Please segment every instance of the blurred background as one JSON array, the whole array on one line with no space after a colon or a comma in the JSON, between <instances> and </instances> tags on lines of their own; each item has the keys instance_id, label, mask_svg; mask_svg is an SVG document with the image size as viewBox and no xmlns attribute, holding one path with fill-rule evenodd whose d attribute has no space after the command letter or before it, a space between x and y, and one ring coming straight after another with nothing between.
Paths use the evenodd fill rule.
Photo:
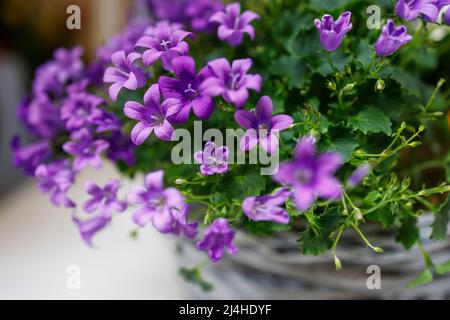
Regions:
<instances>
[{"instance_id":1,"label":"blurred background","mask_svg":"<svg viewBox=\"0 0 450 320\"><path fill-rule=\"evenodd\" d=\"M123 27L131 8L131 0L1 0L0 5L0 249L0 299L156 299L183 298L173 254L173 244L169 237L162 236L149 227L139 234L139 240L133 240L128 235L134 228L127 213L114 220L114 224L95 238L96 249L88 248L81 240L67 210L53 207L45 195L40 194L33 181L27 180L21 172L12 166L9 144L13 135L22 132L16 117L16 104L30 89L31 81L36 67L52 57L55 48L83 45L87 60L95 54L95 49ZM102 171L86 171L71 192L72 199L83 202L83 183L87 177L101 183L118 175L113 166L106 166ZM68 5L78 5L81 9L81 30L70 30L66 28L67 10ZM80 276L80 288L70 288L67 283L75 270Z\"/></svg>"}]
</instances>

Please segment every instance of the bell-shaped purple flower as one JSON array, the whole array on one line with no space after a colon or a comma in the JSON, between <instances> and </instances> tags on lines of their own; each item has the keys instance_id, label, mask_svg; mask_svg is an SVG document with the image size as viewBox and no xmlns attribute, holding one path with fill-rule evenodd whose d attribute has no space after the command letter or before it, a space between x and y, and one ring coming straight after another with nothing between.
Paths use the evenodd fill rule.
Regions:
<instances>
[{"instance_id":1,"label":"bell-shaped purple flower","mask_svg":"<svg viewBox=\"0 0 450 320\"><path fill-rule=\"evenodd\" d=\"M74 171L81 171L85 167L89 165L97 169L101 168L102 165L101 154L109 148L109 144L106 140L100 139L94 139L90 131L86 128L83 128L76 132L71 135L72 140L67 142L63 144L63 150L67 153L75 157L73 164Z\"/></svg>"},{"instance_id":2,"label":"bell-shaped purple flower","mask_svg":"<svg viewBox=\"0 0 450 320\"><path fill-rule=\"evenodd\" d=\"M450 0L438 0L436 4L440 13L441 9L442 11L442 23L449 25L450 25Z\"/></svg>"},{"instance_id":3,"label":"bell-shaped purple flower","mask_svg":"<svg viewBox=\"0 0 450 320\"><path fill-rule=\"evenodd\" d=\"M223 58L219 58L207 63L213 75L204 81L201 86L205 92L213 96L221 95L224 100L234 105L238 108L242 108L246 104L249 97L249 89L259 92L261 88L262 79L260 75L252 75L247 73L252 64L252 59L240 59L232 62L231 66L227 59Z\"/></svg>"},{"instance_id":4,"label":"bell-shaped purple flower","mask_svg":"<svg viewBox=\"0 0 450 320\"><path fill-rule=\"evenodd\" d=\"M366 163L361 165L360 165L350 176L347 181L347 185L350 187L354 187L360 184L363 180L368 174L370 170L370 165Z\"/></svg>"},{"instance_id":5,"label":"bell-shaped purple flower","mask_svg":"<svg viewBox=\"0 0 450 320\"><path fill-rule=\"evenodd\" d=\"M205 231L203 239L197 243L197 248L203 251L207 251L209 257L212 262L218 262L223 256L225 249L231 254L237 254L238 249L233 243L235 235L235 231L231 229L227 220L223 218L219 218L214 221Z\"/></svg>"},{"instance_id":6,"label":"bell-shaped purple flower","mask_svg":"<svg viewBox=\"0 0 450 320\"><path fill-rule=\"evenodd\" d=\"M223 41L227 41L230 46L237 46L242 42L244 34L247 33L253 41L256 32L250 22L260 17L257 14L251 11L246 11L241 14L241 8L240 3L235 2L226 6L225 8L225 12L221 11L216 13L210 18L210 22L219 23L218 34L219 39Z\"/></svg>"},{"instance_id":7,"label":"bell-shaped purple flower","mask_svg":"<svg viewBox=\"0 0 450 320\"><path fill-rule=\"evenodd\" d=\"M13 156L13 162L16 167L23 169L26 174L30 175L34 175L37 167L45 162L53 153L52 149L50 145L49 141L45 140L38 141L26 146L21 146L20 138L17 136L12 139L11 143L11 147Z\"/></svg>"},{"instance_id":8,"label":"bell-shaped purple flower","mask_svg":"<svg viewBox=\"0 0 450 320\"><path fill-rule=\"evenodd\" d=\"M113 101L117 101L118 94L123 87L130 90L135 90L144 86L147 80L147 75L141 68L135 65L136 61L141 58L140 54L133 52L127 55L126 55L124 51L118 51L111 56L111 60L114 66L106 69L103 79L104 83L112 83L109 89L109 95Z\"/></svg>"},{"instance_id":9,"label":"bell-shaped purple flower","mask_svg":"<svg viewBox=\"0 0 450 320\"><path fill-rule=\"evenodd\" d=\"M290 192L287 188L282 188L273 194L265 195L258 197L249 197L245 199L242 205L242 209L245 214L249 218L254 221L270 221L282 224L289 224L290 217L286 209L282 207L290 197Z\"/></svg>"},{"instance_id":10,"label":"bell-shaped purple flower","mask_svg":"<svg viewBox=\"0 0 450 320\"><path fill-rule=\"evenodd\" d=\"M133 166L135 163L135 151L136 145L133 143L128 135L123 134L119 131L113 131L111 136L107 138L109 145L108 152L107 154L108 158L114 162L119 162L121 161L128 166Z\"/></svg>"},{"instance_id":11,"label":"bell-shaped purple flower","mask_svg":"<svg viewBox=\"0 0 450 320\"><path fill-rule=\"evenodd\" d=\"M335 171L339 169L342 164L341 156L337 153L324 153L320 155L316 155L315 139L312 135L301 139L296 148L294 159L281 165L278 172L275 176L275 180L283 185L292 186L296 204L298 210L302 212L310 208L317 197L324 198L330 200L337 200L342 196L343 189L340 183L334 176Z\"/></svg>"},{"instance_id":12,"label":"bell-shaped purple flower","mask_svg":"<svg viewBox=\"0 0 450 320\"><path fill-rule=\"evenodd\" d=\"M79 232L83 240L88 246L93 247L92 238L95 234L103 229L108 225L112 218L105 217L98 215L94 217L84 220L80 219L74 215L72 218L73 222L77 225Z\"/></svg>"},{"instance_id":13,"label":"bell-shaped purple flower","mask_svg":"<svg viewBox=\"0 0 450 320\"><path fill-rule=\"evenodd\" d=\"M281 114L273 116L273 108L272 101L269 96L264 96L257 102L256 109L248 111L246 110L237 110L234 117L237 123L243 128L248 129L243 137L241 138L240 145L241 150L248 151L254 148L259 143L261 147L269 153L275 153L278 149L279 143L277 134L281 131L291 126L294 120L289 116Z\"/></svg>"},{"instance_id":14,"label":"bell-shaped purple flower","mask_svg":"<svg viewBox=\"0 0 450 320\"><path fill-rule=\"evenodd\" d=\"M395 7L395 11L398 17L409 21L417 19L419 16L423 16L427 21L436 22L439 14L439 10L436 3L436 0L399 0Z\"/></svg>"},{"instance_id":15,"label":"bell-shaped purple flower","mask_svg":"<svg viewBox=\"0 0 450 320\"><path fill-rule=\"evenodd\" d=\"M50 194L50 198L52 203L57 206L63 206L69 208L75 208L75 203L67 197L66 193L73 184L75 180L75 175L68 160L60 160L44 165L45 164L40 165L36 168L35 175L40 191L46 194Z\"/></svg>"},{"instance_id":16,"label":"bell-shaped purple flower","mask_svg":"<svg viewBox=\"0 0 450 320\"><path fill-rule=\"evenodd\" d=\"M90 120L92 125L96 126L96 132L100 133L107 132L120 131L122 126L122 122L113 112L109 112L102 109L94 109Z\"/></svg>"},{"instance_id":17,"label":"bell-shaped purple flower","mask_svg":"<svg viewBox=\"0 0 450 320\"><path fill-rule=\"evenodd\" d=\"M131 138L134 144L141 145L148 137L153 131L156 136L162 140L170 141L172 136L174 129L168 119L179 111L180 105L177 100L168 98L161 105L160 102L161 98L158 84L153 84L147 91L144 96L144 105L134 101L130 101L126 102L124 110L125 115L129 118L139 121L132 130L131 134Z\"/></svg>"},{"instance_id":18,"label":"bell-shaped purple flower","mask_svg":"<svg viewBox=\"0 0 450 320\"><path fill-rule=\"evenodd\" d=\"M164 188L163 179L164 174L162 170L161 170L147 174L145 178L145 188L135 188L128 194L128 202L141 207L133 213L133 221L138 225L142 227L149 223L151 221L155 228L162 233L173 233L176 222L181 223L182 219L176 220L174 214L184 209L185 203L184 204L185 198L176 188ZM179 226L176 229L178 230Z\"/></svg>"},{"instance_id":19,"label":"bell-shaped purple flower","mask_svg":"<svg viewBox=\"0 0 450 320\"><path fill-rule=\"evenodd\" d=\"M143 63L147 66L151 66L160 58L163 68L169 71L172 71L172 60L176 57L188 54L189 48L188 43L183 40L187 37L194 39L194 35L190 32L175 28L168 24L159 24L157 27L149 28L145 35L138 40L135 47L139 47L146 48L142 55Z\"/></svg>"},{"instance_id":20,"label":"bell-shaped purple flower","mask_svg":"<svg viewBox=\"0 0 450 320\"><path fill-rule=\"evenodd\" d=\"M73 131L92 124L92 121L95 110L99 111L98 107L106 101L101 98L91 94L84 92L80 93L76 93L72 94L66 99L65 99L61 108L61 119L65 124L66 130Z\"/></svg>"},{"instance_id":21,"label":"bell-shaped purple flower","mask_svg":"<svg viewBox=\"0 0 450 320\"><path fill-rule=\"evenodd\" d=\"M316 19L315 18L314 23L320 34L320 41L324 49L329 52L334 51L340 46L345 34L349 32L352 28L351 17L351 12L347 11L340 15L336 23L331 15L327 14L322 17L322 20Z\"/></svg>"},{"instance_id":22,"label":"bell-shaped purple flower","mask_svg":"<svg viewBox=\"0 0 450 320\"><path fill-rule=\"evenodd\" d=\"M162 76L159 78L158 83L164 99L174 98L180 110L168 120L178 123L183 123L187 121L192 110L197 117L203 120L207 120L210 116L214 109L214 105L213 100L209 94L205 92L201 84L210 74L209 67L204 67L197 75L195 68L195 62L193 58L188 56L183 56L173 59L172 64L173 69L178 79Z\"/></svg>"},{"instance_id":23,"label":"bell-shaped purple flower","mask_svg":"<svg viewBox=\"0 0 450 320\"><path fill-rule=\"evenodd\" d=\"M209 21L211 16L217 12L223 10L224 6L223 2L220 0L188 0L184 12L187 19L188 19L192 29L197 32L209 31L211 27L211 23Z\"/></svg>"},{"instance_id":24,"label":"bell-shaped purple flower","mask_svg":"<svg viewBox=\"0 0 450 320\"><path fill-rule=\"evenodd\" d=\"M99 213L101 217L107 218L111 218L113 212L123 212L127 207L126 201L121 200L117 199L117 193L120 186L119 180L115 179L111 179L103 188L91 181L87 181L85 187L86 192L92 197L84 204L83 208L86 212L91 213L99 209Z\"/></svg>"},{"instance_id":25,"label":"bell-shaped purple flower","mask_svg":"<svg viewBox=\"0 0 450 320\"><path fill-rule=\"evenodd\" d=\"M402 25L398 27L395 26L394 20L388 19L387 24L382 27L382 31L379 37L374 46L377 54L382 57L389 56L396 52L400 47L408 43L413 37L406 32L408 32L406 26Z\"/></svg>"},{"instance_id":26,"label":"bell-shaped purple flower","mask_svg":"<svg viewBox=\"0 0 450 320\"><path fill-rule=\"evenodd\" d=\"M229 155L229 151L227 147L223 146L218 147L214 142L208 141L205 146L203 151L199 151L194 154L194 159L200 164L200 171L202 175L207 176L218 174L222 174L228 171L228 166L227 159Z\"/></svg>"},{"instance_id":27,"label":"bell-shaped purple flower","mask_svg":"<svg viewBox=\"0 0 450 320\"><path fill-rule=\"evenodd\" d=\"M182 208L173 208L171 211L173 219L173 223L171 233L177 235L184 235L188 239L194 239L198 232L198 223L196 222L188 223L188 214L189 206L185 204L180 207Z\"/></svg>"}]
</instances>

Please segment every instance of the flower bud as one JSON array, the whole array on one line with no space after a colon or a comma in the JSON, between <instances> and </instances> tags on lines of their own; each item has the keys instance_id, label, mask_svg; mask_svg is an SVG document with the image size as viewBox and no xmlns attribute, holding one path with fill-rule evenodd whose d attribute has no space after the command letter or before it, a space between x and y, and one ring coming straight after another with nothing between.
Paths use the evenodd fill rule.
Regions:
<instances>
[{"instance_id":1,"label":"flower bud","mask_svg":"<svg viewBox=\"0 0 450 320\"><path fill-rule=\"evenodd\" d=\"M375 91L380 91L380 92L384 90L385 88L385 84L384 80L381 79L377 80L377 81L375 85Z\"/></svg>"}]
</instances>

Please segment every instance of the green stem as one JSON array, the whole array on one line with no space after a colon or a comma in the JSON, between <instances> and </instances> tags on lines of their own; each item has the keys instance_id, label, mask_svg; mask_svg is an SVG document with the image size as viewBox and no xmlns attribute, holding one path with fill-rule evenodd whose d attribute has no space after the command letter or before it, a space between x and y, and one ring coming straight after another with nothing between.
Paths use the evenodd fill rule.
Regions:
<instances>
[{"instance_id":1,"label":"green stem","mask_svg":"<svg viewBox=\"0 0 450 320\"><path fill-rule=\"evenodd\" d=\"M366 244L366 245L372 249L376 252L380 253L384 252L384 250L378 247L374 247L368 240L356 224L352 222L351 224L354 229L355 229Z\"/></svg>"}]
</instances>

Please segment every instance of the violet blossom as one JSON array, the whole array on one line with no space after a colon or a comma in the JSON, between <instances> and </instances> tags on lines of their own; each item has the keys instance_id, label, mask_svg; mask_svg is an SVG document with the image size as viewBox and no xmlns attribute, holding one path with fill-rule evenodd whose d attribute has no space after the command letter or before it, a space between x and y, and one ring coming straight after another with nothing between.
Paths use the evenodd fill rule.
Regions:
<instances>
[{"instance_id":1,"label":"violet blossom","mask_svg":"<svg viewBox=\"0 0 450 320\"><path fill-rule=\"evenodd\" d=\"M248 89L250 89L259 92L261 88L262 79L260 75L252 75L247 73L252 64L252 59L240 59L232 62L231 66L227 59L223 58L219 58L209 62L207 66L211 69L212 76L207 79L203 82L202 87L208 93L213 96L221 95L226 102L234 104L238 108L242 108L246 103L249 97Z\"/></svg>"},{"instance_id":2,"label":"violet blossom","mask_svg":"<svg viewBox=\"0 0 450 320\"><path fill-rule=\"evenodd\" d=\"M183 123L187 121L192 110L197 117L203 120L207 120L210 116L214 109L214 105L213 100L209 94L205 93L206 88L201 86L202 82L210 75L209 67L204 67L197 75L195 68L195 62L193 58L188 56L183 56L173 59L172 64L173 69L178 79L162 76L159 78L158 82L162 95L165 99L174 98L179 107L179 111L171 117L171 121L178 123Z\"/></svg>"},{"instance_id":3,"label":"violet blossom","mask_svg":"<svg viewBox=\"0 0 450 320\"><path fill-rule=\"evenodd\" d=\"M442 22L448 25L450 25L450 0L438 0L436 4L438 8L439 11L443 11L442 20Z\"/></svg>"},{"instance_id":4,"label":"violet blossom","mask_svg":"<svg viewBox=\"0 0 450 320\"><path fill-rule=\"evenodd\" d=\"M117 199L117 193L120 186L119 180L115 179L111 179L103 188L91 181L87 181L85 187L86 192L91 195L91 199L90 199L84 204L83 208L86 212L91 213L99 209L100 216L107 218L111 218L113 212L123 212L127 207L126 201L121 200Z\"/></svg>"},{"instance_id":5,"label":"violet blossom","mask_svg":"<svg viewBox=\"0 0 450 320\"><path fill-rule=\"evenodd\" d=\"M114 162L118 162L121 161L129 167L134 165L136 161L134 152L135 150L135 144L131 140L129 136L123 134L119 131L112 131L111 136L106 138L109 144L108 152L107 157Z\"/></svg>"},{"instance_id":6,"label":"violet blossom","mask_svg":"<svg viewBox=\"0 0 450 320\"><path fill-rule=\"evenodd\" d=\"M207 251L209 257L211 261L215 263L219 261L223 256L225 249L231 254L237 254L238 249L233 243L235 235L235 231L231 229L227 220L223 218L218 218L205 230L204 237L202 240L197 243L197 248L203 251Z\"/></svg>"},{"instance_id":7,"label":"violet blossom","mask_svg":"<svg viewBox=\"0 0 450 320\"><path fill-rule=\"evenodd\" d=\"M269 153L275 153L278 149L279 143L277 134L281 131L291 126L293 122L293 120L290 116L281 114L279 115L272 116L273 110L272 100L267 96L262 96L255 107L257 108L249 111L245 110L238 110L235 114L235 120L243 128L248 129L242 138L241 137L240 146L241 150L248 151L254 148L259 143L261 147Z\"/></svg>"},{"instance_id":8,"label":"violet blossom","mask_svg":"<svg viewBox=\"0 0 450 320\"><path fill-rule=\"evenodd\" d=\"M191 27L194 31L199 32L207 31L211 28L210 17L217 12L224 10L224 3L220 0L191 0L187 2L184 12L186 16L189 21Z\"/></svg>"},{"instance_id":9,"label":"violet blossom","mask_svg":"<svg viewBox=\"0 0 450 320\"><path fill-rule=\"evenodd\" d=\"M331 15L327 14L323 15L322 20L316 19L315 18L314 23L320 34L320 41L324 49L329 52L334 51L340 46L343 39L345 35L352 29L351 16L351 12L347 11L342 13L335 22L334 19Z\"/></svg>"},{"instance_id":10,"label":"violet blossom","mask_svg":"<svg viewBox=\"0 0 450 320\"><path fill-rule=\"evenodd\" d=\"M146 49L142 54L143 63L147 66L151 66L160 58L162 65L165 70L172 71L172 60L176 57L186 55L190 49L188 43L183 40L187 37L194 39L194 35L190 32L175 28L168 24L160 24L159 26L150 29L152 30L147 32L147 34L140 38L136 43L136 47L141 47Z\"/></svg>"},{"instance_id":11,"label":"violet blossom","mask_svg":"<svg viewBox=\"0 0 450 320\"><path fill-rule=\"evenodd\" d=\"M228 171L228 166L227 159L229 155L229 151L227 147L223 146L218 147L214 142L208 141L205 145L204 150L202 151L195 152L194 159L200 164L200 171L202 175L207 176L218 174L222 174Z\"/></svg>"},{"instance_id":12,"label":"violet blossom","mask_svg":"<svg viewBox=\"0 0 450 320\"><path fill-rule=\"evenodd\" d=\"M235 2L226 6L224 12L222 11L216 13L210 18L210 22L219 23L218 34L219 39L223 41L227 41L230 46L237 46L242 42L244 33L247 33L253 41L256 32L250 22L260 17L257 14L251 11L246 11L241 14L241 8L240 3Z\"/></svg>"},{"instance_id":13,"label":"violet blossom","mask_svg":"<svg viewBox=\"0 0 450 320\"><path fill-rule=\"evenodd\" d=\"M174 129L168 119L172 116L177 113L179 109L179 105L178 101L172 98L166 99L161 105L160 100L160 90L158 84L153 84L147 91L144 96L144 105L141 104L135 101L127 101L124 109L124 113L127 117L138 121L131 133L131 138L134 144L141 145L148 137L153 131L157 137L162 140L170 141L173 133Z\"/></svg>"},{"instance_id":14,"label":"violet blossom","mask_svg":"<svg viewBox=\"0 0 450 320\"><path fill-rule=\"evenodd\" d=\"M249 218L254 221L270 221L282 224L289 224L290 217L286 209L282 207L290 197L290 192L287 188L282 188L273 194L265 195L258 197L247 197L244 201L242 205L242 210L247 216Z\"/></svg>"},{"instance_id":15,"label":"violet blossom","mask_svg":"<svg viewBox=\"0 0 450 320\"><path fill-rule=\"evenodd\" d=\"M188 239L194 239L198 232L198 223L196 222L188 223L188 211L189 206L185 204L178 208L174 208L171 210L173 221L171 233L177 235L184 235Z\"/></svg>"},{"instance_id":16,"label":"violet blossom","mask_svg":"<svg viewBox=\"0 0 450 320\"><path fill-rule=\"evenodd\" d=\"M83 240L88 246L93 247L92 238L95 234L103 229L108 225L112 218L105 217L101 215L96 216L85 220L80 219L74 215L72 218L73 222L77 225L79 232Z\"/></svg>"},{"instance_id":17,"label":"violet blossom","mask_svg":"<svg viewBox=\"0 0 450 320\"><path fill-rule=\"evenodd\" d=\"M75 179L75 175L68 160L59 160L48 164L41 164L36 168L35 175L40 191L46 194L50 194L50 198L52 203L57 206L61 205L68 208L75 208L75 203L67 197L66 193L73 184Z\"/></svg>"},{"instance_id":18,"label":"violet blossom","mask_svg":"<svg viewBox=\"0 0 450 320\"><path fill-rule=\"evenodd\" d=\"M361 165L351 174L347 181L347 185L351 187L354 187L360 184L363 180L368 174L370 170L370 165L366 163Z\"/></svg>"},{"instance_id":19,"label":"violet blossom","mask_svg":"<svg viewBox=\"0 0 450 320\"><path fill-rule=\"evenodd\" d=\"M417 19L419 16L423 16L427 21L436 22L439 14L439 10L436 3L436 0L399 0L395 7L395 11L398 17L409 21Z\"/></svg>"},{"instance_id":20,"label":"violet blossom","mask_svg":"<svg viewBox=\"0 0 450 320\"><path fill-rule=\"evenodd\" d=\"M122 121L112 112L108 112L102 109L94 109L90 120L92 125L96 126L96 132L100 133L105 132L119 131L122 126Z\"/></svg>"},{"instance_id":21,"label":"violet blossom","mask_svg":"<svg viewBox=\"0 0 450 320\"><path fill-rule=\"evenodd\" d=\"M111 60L114 66L106 69L103 79L104 83L112 83L109 89L109 95L113 101L117 101L118 93L124 88L131 90L135 90L142 87L146 84L147 76L145 72L139 67L135 65L136 61L141 58L140 54L133 52L127 55L126 55L124 51L118 51L111 56Z\"/></svg>"},{"instance_id":22,"label":"violet blossom","mask_svg":"<svg viewBox=\"0 0 450 320\"><path fill-rule=\"evenodd\" d=\"M135 188L128 194L128 202L132 204L140 206L133 214L133 221L142 228L151 221L155 228L162 233L172 233L176 230L180 230L180 224L187 222L179 217L175 214L184 209L185 203L185 198L175 187L164 188L163 179L163 170L148 173L145 177L145 188Z\"/></svg>"},{"instance_id":23,"label":"violet blossom","mask_svg":"<svg viewBox=\"0 0 450 320\"><path fill-rule=\"evenodd\" d=\"M101 168L102 165L101 154L109 148L109 144L106 140L100 139L95 139L87 128L83 128L78 131L74 132L71 136L71 140L63 144L63 150L67 153L75 157L73 164L74 171L81 171L85 167L89 165L97 169Z\"/></svg>"},{"instance_id":24,"label":"violet blossom","mask_svg":"<svg viewBox=\"0 0 450 320\"><path fill-rule=\"evenodd\" d=\"M382 57L389 56L393 54L402 46L408 43L413 37L406 32L408 32L406 26L403 25L396 27L392 19L387 20L387 24L382 27L382 31L379 37L374 46L377 54Z\"/></svg>"},{"instance_id":25,"label":"violet blossom","mask_svg":"<svg viewBox=\"0 0 450 320\"><path fill-rule=\"evenodd\" d=\"M13 157L13 162L15 166L23 169L26 174L30 175L34 175L37 167L45 162L53 153L50 143L46 140L40 140L26 146L21 146L20 138L16 135L11 141L11 146Z\"/></svg>"},{"instance_id":26,"label":"violet blossom","mask_svg":"<svg viewBox=\"0 0 450 320\"><path fill-rule=\"evenodd\" d=\"M80 93L76 93L70 94L68 98L64 100L61 109L61 119L65 124L67 130L72 131L77 130L83 127L90 125L92 122L92 117L94 114L95 110L99 110L98 107L106 102L101 98L91 94L84 92Z\"/></svg>"},{"instance_id":27,"label":"violet blossom","mask_svg":"<svg viewBox=\"0 0 450 320\"><path fill-rule=\"evenodd\" d=\"M311 207L316 198L319 197L330 200L337 200L342 196L343 189L339 181L334 177L334 173L339 169L342 164L342 159L339 153L330 152L316 155L315 139L313 135L301 138L297 146L295 152L295 157L292 161L283 163L280 167L278 172L275 176L275 180L283 185L292 186L296 205L299 211L304 211Z\"/></svg>"}]
</instances>

